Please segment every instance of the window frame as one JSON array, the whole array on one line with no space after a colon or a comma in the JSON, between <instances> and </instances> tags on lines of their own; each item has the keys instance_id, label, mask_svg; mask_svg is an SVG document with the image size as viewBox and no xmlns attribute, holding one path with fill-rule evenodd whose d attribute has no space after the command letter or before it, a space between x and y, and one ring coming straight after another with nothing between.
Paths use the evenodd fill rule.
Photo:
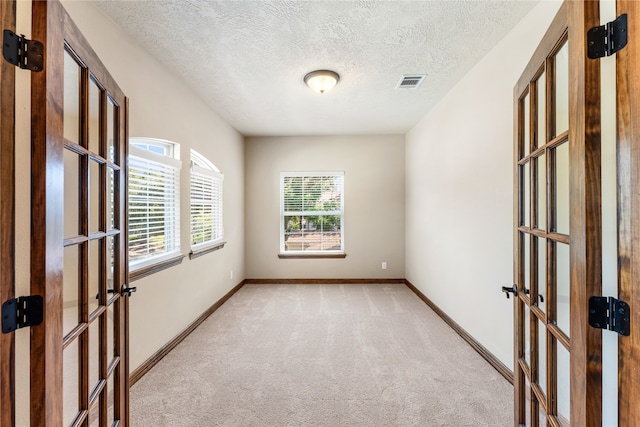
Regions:
<instances>
[{"instance_id":1,"label":"window frame","mask_svg":"<svg viewBox=\"0 0 640 427\"><path fill-rule=\"evenodd\" d=\"M132 137L128 140L129 145L127 174L128 178L128 203L127 210L129 230L127 230L128 248L127 254L131 280L137 279L180 263L184 257L181 252L180 213L181 182L180 177L182 164L179 157L180 147L178 143L159 139L142 137ZM171 210L173 218L173 226L169 229L171 244L169 249L155 255L142 256L132 261L130 253L131 249L131 231L136 222L132 217L132 200L137 199L131 194L132 169L143 169L135 163L138 162L154 164L160 168L167 177L173 176L171 200L165 208L165 214L163 218L167 217L166 211ZM142 172L148 174L151 169L147 168ZM151 222L147 218L147 223Z\"/></svg>"},{"instance_id":2,"label":"window frame","mask_svg":"<svg viewBox=\"0 0 640 427\"><path fill-rule=\"evenodd\" d=\"M345 175L344 171L332 171L328 172L280 172L280 214L279 237L280 241L279 258L342 258L346 257L345 250L345 191ZM330 250L286 250L285 239L285 230L284 221L286 216L295 216L293 215L310 216L340 215L340 249ZM340 194L340 206L339 210L325 211L306 211L303 209L299 211L285 211L285 197L284 193L285 185L285 179L292 177L300 177L304 178L313 177L340 177L340 182L339 186Z\"/></svg>"},{"instance_id":3,"label":"window frame","mask_svg":"<svg viewBox=\"0 0 640 427\"><path fill-rule=\"evenodd\" d=\"M214 164L201 154L191 148L190 153L190 244L191 251L190 256L191 259L222 248L225 244L224 237L224 210L223 206L224 196L224 176ZM211 206L212 214L211 222L212 224L212 239L196 243L193 243L194 229L194 193L194 174L201 179L210 179L211 189L211 203L205 203ZM198 200L203 204L206 202L204 198Z\"/></svg>"}]
</instances>

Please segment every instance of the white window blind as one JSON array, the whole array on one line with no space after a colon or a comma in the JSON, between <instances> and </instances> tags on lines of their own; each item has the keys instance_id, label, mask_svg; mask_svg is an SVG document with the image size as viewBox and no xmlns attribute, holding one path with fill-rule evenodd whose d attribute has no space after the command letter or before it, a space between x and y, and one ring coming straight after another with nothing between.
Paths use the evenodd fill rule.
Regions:
<instances>
[{"instance_id":1,"label":"white window blind","mask_svg":"<svg viewBox=\"0 0 640 427\"><path fill-rule=\"evenodd\" d=\"M339 253L344 252L344 172L316 173L300 173L282 172L281 177L281 211L280 228L281 252L334 252Z\"/></svg>"},{"instance_id":2,"label":"white window blind","mask_svg":"<svg viewBox=\"0 0 640 427\"><path fill-rule=\"evenodd\" d=\"M157 262L170 257L180 252L180 217L179 213L180 187L180 175L181 162L175 158L135 146L131 143L129 153L128 181L129 209L129 259L132 270Z\"/></svg>"},{"instance_id":3,"label":"white window blind","mask_svg":"<svg viewBox=\"0 0 640 427\"><path fill-rule=\"evenodd\" d=\"M194 249L222 242L223 238L223 211L222 207L223 195L223 175L207 165L203 167L197 164L192 150L192 162L190 178L191 183L190 194L191 236L191 244Z\"/></svg>"}]
</instances>

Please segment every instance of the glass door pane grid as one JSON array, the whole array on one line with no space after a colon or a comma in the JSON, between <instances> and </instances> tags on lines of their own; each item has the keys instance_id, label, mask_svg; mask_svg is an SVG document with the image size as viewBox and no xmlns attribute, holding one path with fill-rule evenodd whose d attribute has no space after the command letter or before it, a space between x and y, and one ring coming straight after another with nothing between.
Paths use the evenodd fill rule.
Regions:
<instances>
[{"instance_id":1,"label":"glass door pane grid","mask_svg":"<svg viewBox=\"0 0 640 427\"><path fill-rule=\"evenodd\" d=\"M522 306L520 311L522 318L520 323L529 330L529 335L522 331L520 335L524 341L527 336L531 341L530 370L524 354L520 355L519 366L529 383L527 400L531 403L527 417L535 425L562 425L553 415L548 418L544 415L556 413L557 383L555 354L558 340L568 351L569 347L569 338L553 324L548 324L549 319L556 317L555 291L556 279L556 242L569 243L569 236L565 234L550 232L552 220L555 226L554 208L555 194L553 159L548 153L559 145L568 141L568 130L553 138L548 137L555 134L555 121L556 117L555 102L555 56L567 39L566 34L547 59L530 84L528 89L520 99L520 123L523 124L525 111L529 114L529 123L519 129L527 129L530 133L526 139L520 130L518 163L519 203L519 245L521 257L519 283L530 283L531 298L522 292L519 294ZM547 133L539 143L539 124L537 79L546 71L547 77L545 91L547 100L546 123L544 129ZM538 308L539 261L538 256L546 253L546 271L542 273L546 276L546 296L553 296L551 302L546 302L549 315ZM546 350L544 355L540 355L537 343L538 337L538 321L543 323L539 326L546 330ZM543 196L545 204L540 208L546 208L546 222L541 224L538 205ZM539 176L538 159L545 161L544 180ZM546 357L546 372L539 372L539 357ZM545 381L547 389L552 391L546 395L536 381ZM539 252L538 243L539 238L544 238L546 250ZM528 324L524 323L524 305L529 308ZM529 263L530 280L525 280L524 275L527 270L524 263ZM527 240L530 246L526 252L523 246ZM538 188L538 184L546 183L545 188ZM524 101L529 102L528 108L524 108ZM527 346L523 345L519 351L523 352ZM529 239L524 238L525 234L531 234ZM529 214L530 218L524 219L525 213ZM523 176L528 168L528 177Z\"/></svg>"},{"instance_id":2,"label":"glass door pane grid","mask_svg":"<svg viewBox=\"0 0 640 427\"><path fill-rule=\"evenodd\" d=\"M83 65L81 73L81 98L83 102L80 108L80 143L67 142L64 146L81 155L81 171L79 175L79 186L82 190L80 205L80 225L81 271L79 280L80 314L81 327L66 337L65 348L77 339L78 343L78 362L79 411L75 424L86 423L90 408L99 410L100 418L100 425L106 425L107 397L105 393L109 370L106 358L107 334L107 304L113 304L118 298L120 294L109 295L107 291L107 272L108 264L105 232L107 219L106 210L107 169L113 170L116 178L120 171L120 166L107 160L108 155L106 145L107 122L106 113L107 96L105 90L90 73ZM89 151L90 138L89 101L89 84L97 86L99 90L97 120L98 150ZM99 232L90 234L89 226L90 204L91 197L98 197L97 211L92 213L98 216ZM98 184L91 192L89 164L98 164ZM89 263L89 244L97 241L97 265ZM98 334L98 343L97 354L92 354L89 335L92 332ZM90 279L98 282L98 295L90 295ZM89 298L98 298L98 307L89 314ZM92 385L90 369L94 369L98 368L98 382ZM119 365L119 360L110 361L112 374ZM119 144L115 144L113 157L114 161L119 154ZM119 140L119 133L114 127L114 142ZM119 183L116 179L114 191L119 192ZM98 323L97 331L90 327L94 322ZM114 123L119 124L119 118L115 118ZM108 234L120 234L116 231Z\"/></svg>"}]
</instances>

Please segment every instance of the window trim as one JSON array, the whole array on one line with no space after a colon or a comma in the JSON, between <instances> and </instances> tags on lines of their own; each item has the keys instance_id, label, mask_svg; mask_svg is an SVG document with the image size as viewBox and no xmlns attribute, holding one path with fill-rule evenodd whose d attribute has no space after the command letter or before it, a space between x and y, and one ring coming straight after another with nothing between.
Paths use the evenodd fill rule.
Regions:
<instances>
[{"instance_id":1,"label":"window trim","mask_svg":"<svg viewBox=\"0 0 640 427\"><path fill-rule=\"evenodd\" d=\"M298 253L279 253L277 258L284 259L339 259L346 258L347 254L343 252L335 253L319 253L316 251L308 251L311 253L306 253L302 252Z\"/></svg>"},{"instance_id":2,"label":"window trim","mask_svg":"<svg viewBox=\"0 0 640 427\"><path fill-rule=\"evenodd\" d=\"M173 256L169 258L161 260L156 260L156 262L136 269L137 270L130 271L129 276L129 280L132 282L177 265L181 264L183 259L184 259L184 255L180 254L173 254Z\"/></svg>"},{"instance_id":3,"label":"window trim","mask_svg":"<svg viewBox=\"0 0 640 427\"><path fill-rule=\"evenodd\" d=\"M127 170L128 182L130 182L129 177L131 166L131 156L137 157L141 159L163 164L175 169L177 178L175 201L176 225L173 231L175 234L174 242L176 245L174 249L170 251L144 258L138 261L131 262L128 252L127 255L130 273L130 280L136 280L154 273L181 263L184 256L181 249L180 216L181 181L180 179L182 163L179 159L179 144L169 141L159 139L142 137L130 137L128 143L128 165ZM165 147L169 151L166 155L157 153L148 149L138 147L134 144L143 144L147 145ZM131 198L128 193L128 199L127 214L129 218L128 223L130 228L132 222L130 218L130 210ZM129 236L130 230L127 230L127 239L129 242Z\"/></svg>"},{"instance_id":4,"label":"window trim","mask_svg":"<svg viewBox=\"0 0 640 427\"><path fill-rule=\"evenodd\" d=\"M344 171L315 172L299 172L280 172L280 187L279 191L280 201L280 221L279 230L280 247L278 256L280 259L325 258L346 258L344 233L345 231L345 190L345 175ZM341 248L338 250L310 250L306 251L302 250L297 251L285 250L285 241L284 218L287 214L284 209L284 181L285 177L335 177L340 176L342 179L340 205L340 238ZM328 211L310 211L316 216L319 214L327 214Z\"/></svg>"}]
</instances>

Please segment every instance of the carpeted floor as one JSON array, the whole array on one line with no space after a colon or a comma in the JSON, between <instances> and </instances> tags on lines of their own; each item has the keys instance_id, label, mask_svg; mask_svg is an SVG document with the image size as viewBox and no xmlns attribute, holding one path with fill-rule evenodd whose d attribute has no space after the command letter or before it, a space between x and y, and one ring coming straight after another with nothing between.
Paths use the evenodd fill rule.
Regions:
<instances>
[{"instance_id":1,"label":"carpeted floor","mask_svg":"<svg viewBox=\"0 0 640 427\"><path fill-rule=\"evenodd\" d=\"M259 426L490 426L512 426L512 386L403 284L381 285L246 285L138 382L131 388L131 420L134 427Z\"/></svg>"}]
</instances>

